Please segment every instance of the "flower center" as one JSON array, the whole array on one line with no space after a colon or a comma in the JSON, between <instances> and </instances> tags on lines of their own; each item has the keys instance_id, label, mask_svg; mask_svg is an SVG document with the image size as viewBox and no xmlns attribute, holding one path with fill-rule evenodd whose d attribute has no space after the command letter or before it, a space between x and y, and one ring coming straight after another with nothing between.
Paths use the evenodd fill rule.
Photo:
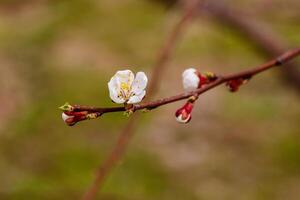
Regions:
<instances>
[{"instance_id":1,"label":"flower center","mask_svg":"<svg viewBox=\"0 0 300 200\"><path fill-rule=\"evenodd\" d=\"M129 98L131 94L130 95L131 86L127 83L122 82L120 88L121 86L121 90L120 93L121 91L121 96L123 96L123 98L128 99Z\"/></svg>"},{"instance_id":2,"label":"flower center","mask_svg":"<svg viewBox=\"0 0 300 200\"><path fill-rule=\"evenodd\" d=\"M122 82L124 83L121 83L121 89L125 91L129 91L130 90L130 86L126 83Z\"/></svg>"}]
</instances>

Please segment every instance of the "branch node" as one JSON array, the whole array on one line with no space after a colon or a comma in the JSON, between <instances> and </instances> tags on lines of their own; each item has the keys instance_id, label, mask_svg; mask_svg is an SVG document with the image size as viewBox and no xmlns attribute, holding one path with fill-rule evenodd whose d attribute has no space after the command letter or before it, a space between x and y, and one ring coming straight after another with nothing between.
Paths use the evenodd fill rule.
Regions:
<instances>
[{"instance_id":1,"label":"branch node","mask_svg":"<svg viewBox=\"0 0 300 200\"><path fill-rule=\"evenodd\" d=\"M198 98L198 94L194 93L196 94L194 94L188 98L188 102L194 103Z\"/></svg>"},{"instance_id":2,"label":"branch node","mask_svg":"<svg viewBox=\"0 0 300 200\"><path fill-rule=\"evenodd\" d=\"M134 112L133 110L127 110L123 113L126 117L130 117Z\"/></svg>"},{"instance_id":3,"label":"branch node","mask_svg":"<svg viewBox=\"0 0 300 200\"><path fill-rule=\"evenodd\" d=\"M284 61L285 60L281 57L280 57L276 59L276 63L275 64L276 66L280 66L283 65Z\"/></svg>"},{"instance_id":4,"label":"branch node","mask_svg":"<svg viewBox=\"0 0 300 200\"><path fill-rule=\"evenodd\" d=\"M97 117L101 116L101 113L90 113L86 115L87 119L90 119L88 120L99 118Z\"/></svg>"}]
</instances>

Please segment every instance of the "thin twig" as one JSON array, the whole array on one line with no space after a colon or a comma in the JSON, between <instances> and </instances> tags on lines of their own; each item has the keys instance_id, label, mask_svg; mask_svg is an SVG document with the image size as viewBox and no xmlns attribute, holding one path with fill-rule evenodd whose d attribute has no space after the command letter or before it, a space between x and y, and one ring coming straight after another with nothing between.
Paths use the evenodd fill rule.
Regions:
<instances>
[{"instance_id":1,"label":"thin twig","mask_svg":"<svg viewBox=\"0 0 300 200\"><path fill-rule=\"evenodd\" d=\"M252 77L260 73L270 69L273 67L282 65L300 55L300 48L296 48L298 49L290 50L275 58L259 66L255 67L251 69L227 75L222 76L218 75L216 80L205 86L193 91L179 94L174 96L169 97L153 101L133 105L132 111L142 110L144 109L151 110L164 105L168 104L188 98L192 96L199 95L217 86L232 80L241 79L239 78L247 79ZM93 107L74 105L74 111L86 111L98 113L101 115L105 113L123 111L127 110L123 107L99 108Z\"/></svg>"},{"instance_id":2,"label":"thin twig","mask_svg":"<svg viewBox=\"0 0 300 200\"><path fill-rule=\"evenodd\" d=\"M206 1L204 6L199 7L199 13L206 13L213 17L219 23L224 26L234 28L241 35L247 38L247 40L266 56L271 57L275 56L279 54L285 50L288 46L282 37L274 32L271 27L261 21L254 18L249 17L247 14L243 13L241 9L235 9L231 6L221 1L215 0L210 1ZM288 63L286 68L282 68L282 74L289 84L299 90L300 90L300 74L296 63Z\"/></svg>"},{"instance_id":3,"label":"thin twig","mask_svg":"<svg viewBox=\"0 0 300 200\"><path fill-rule=\"evenodd\" d=\"M98 191L101 187L106 177L110 172L119 160L121 159L125 152L129 142L133 135L134 131L134 126L139 116L133 116L128 123L121 132L117 140L117 142L112 151L108 156L108 157L101 165L96 172L95 178L91 186L87 191L82 199L83 200L90 200L94 199ZM179 37L186 25L190 20L197 9L197 5L193 4L186 9L184 14L177 25L174 28L168 38L164 46L158 55L157 61L152 74L151 81L149 85L148 96L153 96L156 91L158 84L160 81L160 77L169 59L174 47L177 42ZM105 112L109 111L114 112L120 111L124 111L125 108L120 107L99 109L95 108L85 107L85 109L91 111L98 110L94 112L99 116ZM80 110L83 107L77 106L75 108ZM196 3L200 3L197 0Z\"/></svg>"},{"instance_id":4,"label":"thin twig","mask_svg":"<svg viewBox=\"0 0 300 200\"><path fill-rule=\"evenodd\" d=\"M124 128L122 130L113 149L105 161L101 164L96 173L95 178L93 183L83 198L83 200L90 200L94 199L103 182L105 178L109 173L118 161L122 156L123 155L128 143L134 132L133 129L138 117L138 115L136 115L131 117L128 122Z\"/></svg>"},{"instance_id":5,"label":"thin twig","mask_svg":"<svg viewBox=\"0 0 300 200\"><path fill-rule=\"evenodd\" d=\"M147 94L149 99L149 96L153 96L157 89L159 83L162 76L160 75L164 73L165 67L161 67L167 65L167 63L170 59L171 54L172 54L177 41L181 35L181 33L185 28L188 23L193 17L197 8L200 4L200 0L195 0L195 1L187 5L186 11L179 22L176 24L168 39L160 52L159 52L156 63L153 68L149 86Z\"/></svg>"}]
</instances>

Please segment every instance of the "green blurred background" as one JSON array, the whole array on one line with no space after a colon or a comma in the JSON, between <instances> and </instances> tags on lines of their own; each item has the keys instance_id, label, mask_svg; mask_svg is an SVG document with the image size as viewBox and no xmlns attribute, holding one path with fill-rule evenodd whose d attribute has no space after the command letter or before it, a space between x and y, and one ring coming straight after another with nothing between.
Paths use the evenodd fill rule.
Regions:
<instances>
[{"instance_id":1,"label":"green blurred background","mask_svg":"<svg viewBox=\"0 0 300 200\"><path fill-rule=\"evenodd\" d=\"M113 147L120 130L129 119L120 113L108 114L99 119L83 122L73 127L66 126L63 122L58 107L66 101L78 104L105 106L113 105L108 97L107 82L116 70L129 68L134 71L142 70L149 74L158 52L171 29L180 18L182 12L176 7L166 8L157 1L134 0L0 0L0 9L0 200L30 199L35 200L80 199L93 179L96 169ZM237 199L241 200L256 199L300 199L300 115L299 88L292 88L283 81L279 70L274 69L256 77L236 94L230 93L222 86L201 96L194 110L192 121L186 125L178 124L174 118L174 112L183 102L172 104L143 115L133 140L125 157L114 170L98 195L98 199L114 200L119 199L145 200L160 199L165 200L182 199L186 200L203 199ZM225 73L249 68L270 59L261 54L248 39L241 37L236 30L216 23L205 17L199 17L191 23L179 44L166 71L157 97L164 97L182 92L181 73L186 67L194 66L199 69ZM300 2L296 0L254 0L227 1L228 4L244 11L257 20L268 25L292 46L300 45Z\"/></svg>"}]
</instances>

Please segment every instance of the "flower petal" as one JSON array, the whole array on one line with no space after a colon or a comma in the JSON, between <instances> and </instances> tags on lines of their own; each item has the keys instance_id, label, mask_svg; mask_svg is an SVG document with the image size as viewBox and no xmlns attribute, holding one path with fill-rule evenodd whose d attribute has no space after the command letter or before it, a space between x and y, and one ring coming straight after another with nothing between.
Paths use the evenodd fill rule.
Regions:
<instances>
[{"instance_id":1,"label":"flower petal","mask_svg":"<svg viewBox=\"0 0 300 200\"><path fill-rule=\"evenodd\" d=\"M181 113L178 117L177 115L176 118L177 122L182 123L188 123L191 119L191 114L187 115L189 116L183 116Z\"/></svg>"},{"instance_id":2,"label":"flower petal","mask_svg":"<svg viewBox=\"0 0 300 200\"><path fill-rule=\"evenodd\" d=\"M115 76L114 75L108 83L109 93L109 94L112 101L116 103L120 104L125 102L125 99L121 96L119 95L120 91L120 83L119 79Z\"/></svg>"},{"instance_id":3,"label":"flower petal","mask_svg":"<svg viewBox=\"0 0 300 200\"><path fill-rule=\"evenodd\" d=\"M200 81L200 79L198 75L197 74L197 70L193 68L188 68L190 69L186 69L182 74L183 88L184 86L185 91L189 91L197 89L199 85Z\"/></svg>"},{"instance_id":4,"label":"flower petal","mask_svg":"<svg viewBox=\"0 0 300 200\"><path fill-rule=\"evenodd\" d=\"M74 116L70 116L66 114L65 114L63 111L62 116L63 121L67 122L65 121L71 118L74 118Z\"/></svg>"},{"instance_id":5,"label":"flower petal","mask_svg":"<svg viewBox=\"0 0 300 200\"><path fill-rule=\"evenodd\" d=\"M132 71L130 70L120 70L122 71L117 71L115 75L114 76L118 79L119 79L120 84L122 84L123 83L128 85L131 86L134 79L134 75Z\"/></svg>"},{"instance_id":6,"label":"flower petal","mask_svg":"<svg viewBox=\"0 0 300 200\"><path fill-rule=\"evenodd\" d=\"M148 81L148 79L145 73L143 72L138 72L136 75L136 76L132 84L131 92L135 95L138 95L144 91L147 85Z\"/></svg>"},{"instance_id":7,"label":"flower petal","mask_svg":"<svg viewBox=\"0 0 300 200\"><path fill-rule=\"evenodd\" d=\"M131 104L138 103L142 101L146 93L146 92L144 89L140 94L134 95L130 97L128 102L127 103Z\"/></svg>"}]
</instances>

